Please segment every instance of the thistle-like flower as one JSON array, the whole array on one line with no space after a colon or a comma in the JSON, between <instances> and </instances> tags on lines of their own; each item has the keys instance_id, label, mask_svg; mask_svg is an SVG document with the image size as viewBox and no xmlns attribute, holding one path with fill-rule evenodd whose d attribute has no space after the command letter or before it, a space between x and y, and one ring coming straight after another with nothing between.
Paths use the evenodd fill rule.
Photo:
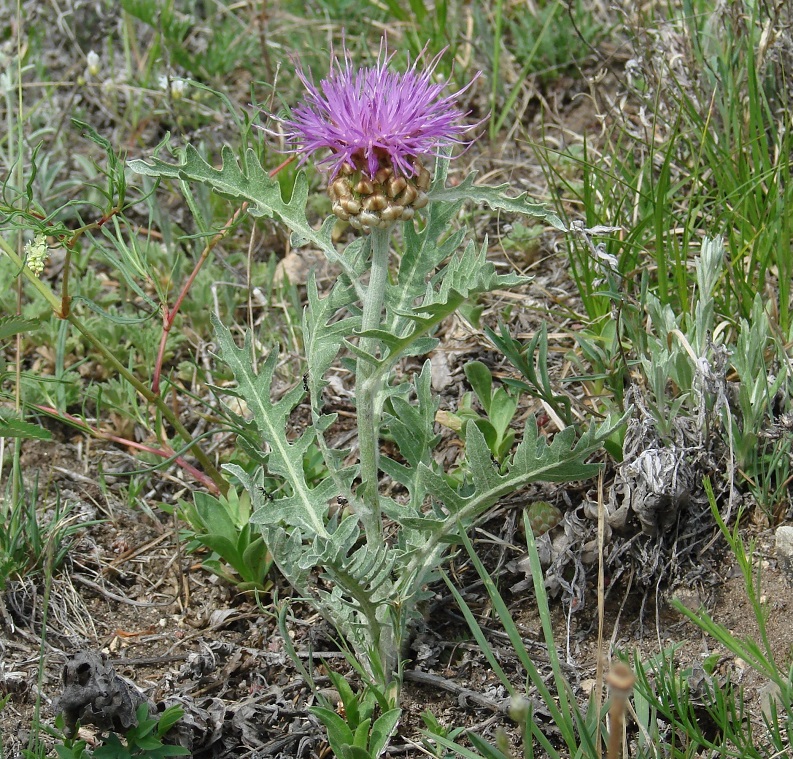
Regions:
<instances>
[{"instance_id":1,"label":"thistle-like flower","mask_svg":"<svg viewBox=\"0 0 793 759\"><path fill-rule=\"evenodd\" d=\"M293 110L292 117L282 121L290 145L304 163L316 153L327 150L328 154L320 158L317 165L329 172L329 191L334 213L364 232L374 227L388 227L398 220L412 218L415 210L426 206L430 175L421 160L455 144L468 144L462 136L473 127L460 122L465 115L455 106L456 98L471 86L479 74L467 85L453 94L443 96L444 84L435 82L433 78L441 53L419 69L425 54L420 55L405 73L391 72L388 67L393 57L382 42L376 65L364 68L354 68L346 47L342 58L333 58L328 76L317 86L298 64L297 74L307 91L305 101Z\"/></svg>"}]
</instances>

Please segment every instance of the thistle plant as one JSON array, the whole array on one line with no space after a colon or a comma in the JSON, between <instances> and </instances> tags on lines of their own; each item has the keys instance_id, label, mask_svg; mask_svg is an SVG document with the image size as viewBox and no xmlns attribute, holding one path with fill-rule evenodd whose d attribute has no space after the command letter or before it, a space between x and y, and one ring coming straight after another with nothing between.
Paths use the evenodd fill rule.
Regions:
<instances>
[{"instance_id":1,"label":"thistle plant","mask_svg":"<svg viewBox=\"0 0 793 759\"><path fill-rule=\"evenodd\" d=\"M464 202L483 203L498 211L535 217L563 230L561 220L524 196L509 196L507 187L476 186L473 173L455 187L445 186L450 152L468 132L456 102L462 91L448 96L433 76L438 60L417 59L404 74L390 71L392 59L382 46L375 66L355 69L346 50L318 85L303 71L297 72L307 90L305 102L281 120L291 148L303 164L310 161L327 173L334 214L316 230L305 217L309 183L300 172L288 202L251 150L238 159L225 147L221 169L214 168L190 145L175 164L156 158L131 162L133 170L149 176L199 182L245 206L251 215L276 217L292 230L292 246L309 245L322 251L339 272L331 291L321 295L314 277L308 280L303 325L305 360L303 379L278 398L272 392L279 351L273 346L263 362L253 362L251 336L238 347L229 329L215 320L219 358L233 371L237 384L233 393L246 401L250 416L237 416L240 446L255 464L251 468L229 463L224 469L248 490L254 509L253 516L280 572L344 636L364 673L392 707L398 703L404 647L449 545L460 542L463 532L500 499L538 480L561 482L591 477L598 468L585 460L615 428L616 419L585 430L568 427L549 440L530 417L515 447L495 466L483 432L470 420L464 430L469 473L462 482L447 479L432 454L439 441L434 419L440 403L431 390L429 361L414 375L398 381L394 369L407 357L426 356L439 344L433 334L439 323L468 301L494 290L522 285L526 277L498 273L487 259L487 244L464 243L465 232L454 225ZM337 415L324 411L322 395L331 371L354 362L354 401L357 414L357 457L328 443ZM316 485L306 480L304 458L318 448L329 474ZM299 434L287 433L290 414L308 396L312 424ZM354 240L339 248L330 236L338 218L353 226ZM399 454L384 454L379 442L386 431ZM382 491L385 480L392 482L389 496Z\"/></svg>"}]
</instances>

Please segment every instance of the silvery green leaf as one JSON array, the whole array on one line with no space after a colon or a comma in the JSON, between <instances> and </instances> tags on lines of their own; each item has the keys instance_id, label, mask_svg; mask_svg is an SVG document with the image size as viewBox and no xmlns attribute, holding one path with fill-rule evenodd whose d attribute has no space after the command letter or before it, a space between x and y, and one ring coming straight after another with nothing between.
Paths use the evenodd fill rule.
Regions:
<instances>
[{"instance_id":1,"label":"silvery green leaf","mask_svg":"<svg viewBox=\"0 0 793 759\"><path fill-rule=\"evenodd\" d=\"M404 225L405 247L399 262L397 278L393 289L391 307L398 312L407 312L416 298L422 295L427 281L435 272L438 266L457 251L464 238L464 230L459 230L449 235L449 227L460 206L434 206L429 206L427 224L418 231L413 223Z\"/></svg>"},{"instance_id":2,"label":"silvery green leaf","mask_svg":"<svg viewBox=\"0 0 793 759\"><path fill-rule=\"evenodd\" d=\"M355 356L375 366L384 366L384 361L382 360L372 353L364 349L360 345L345 339L344 343L346 348ZM370 331L366 331L356 333L359 337L368 334Z\"/></svg>"},{"instance_id":3,"label":"silvery green leaf","mask_svg":"<svg viewBox=\"0 0 793 759\"><path fill-rule=\"evenodd\" d=\"M17 315L0 317L0 341L19 333L32 331L40 325L38 319L30 319Z\"/></svg>"},{"instance_id":4,"label":"silvery green leaf","mask_svg":"<svg viewBox=\"0 0 793 759\"><path fill-rule=\"evenodd\" d=\"M350 517L342 520L328 538L315 539L313 545L313 553L309 555L314 565L323 564L335 565L342 562L360 537L360 526L355 518ZM301 561L306 562L306 558Z\"/></svg>"},{"instance_id":5,"label":"silvery green leaf","mask_svg":"<svg viewBox=\"0 0 793 759\"><path fill-rule=\"evenodd\" d=\"M312 597L311 586L311 569L306 569L300 565L300 560L303 555L303 539L300 530L296 528L288 529L275 525L261 525L259 528L279 570L290 584L302 595L307 598Z\"/></svg>"},{"instance_id":6,"label":"silvery green leaf","mask_svg":"<svg viewBox=\"0 0 793 759\"><path fill-rule=\"evenodd\" d=\"M561 231L567 231L567 227L557 215L540 204L531 201L527 193L523 193L515 197L510 197L507 193L512 189L509 183L494 187L475 185L476 172L471 172L464 181L455 187L447 187L433 186L430 192L430 201L439 200L448 203L454 203L462 201L489 205L490 209L505 211L538 218L546 222Z\"/></svg>"},{"instance_id":7,"label":"silvery green leaf","mask_svg":"<svg viewBox=\"0 0 793 759\"><path fill-rule=\"evenodd\" d=\"M722 237L710 238L706 237L702 240L699 256L695 256L694 263L695 273L697 284L697 294L700 300L711 301L714 291L723 271L725 259L725 249Z\"/></svg>"},{"instance_id":8,"label":"silvery green leaf","mask_svg":"<svg viewBox=\"0 0 793 759\"><path fill-rule=\"evenodd\" d=\"M452 488L442 476L424 464L419 465L421 481L428 492L451 512L453 518L447 521L450 529L458 519L465 526L505 496L537 481L560 482L587 479L595 475L600 469L600 465L587 463L585 459L601 447L601 443L614 432L623 420L610 418L601 424L592 426L577 440L575 428L569 427L556 434L550 441L539 434L535 420L531 416L524 430L522 441L507 462L503 472L494 464L483 434L472 421L466 426L466 449L472 480L470 495L465 495ZM438 526L428 523L426 528L436 530Z\"/></svg>"},{"instance_id":9,"label":"silvery green leaf","mask_svg":"<svg viewBox=\"0 0 793 759\"><path fill-rule=\"evenodd\" d=\"M309 384L321 381L335 359L344 341L360 324L360 316L350 316L340 319L336 318L339 312L350 307L356 300L355 290L346 282L338 281L329 294L322 299L319 295L313 271L307 283L307 293L308 305L304 312L304 336L306 353L310 369ZM312 388L312 394L316 393L322 386Z\"/></svg>"},{"instance_id":10,"label":"silvery green leaf","mask_svg":"<svg viewBox=\"0 0 793 759\"><path fill-rule=\"evenodd\" d=\"M384 637L394 637L393 624L389 617L388 608L394 596L393 574L400 553L384 543L377 546L370 546L361 542L362 534L359 522L353 517L347 517L334 527L330 524L328 536L315 535L312 539L301 536L300 530L263 525L262 532L276 564L291 584L314 603L315 607L347 638L365 662L367 652ZM312 578L317 569L329 583L330 591L316 585Z\"/></svg>"},{"instance_id":11,"label":"silvery green leaf","mask_svg":"<svg viewBox=\"0 0 793 759\"><path fill-rule=\"evenodd\" d=\"M410 398L397 394L391 394L390 401L393 413L385 416L385 425L393 437L406 464L402 464L384 456L380 460L381 468L394 479L408 489L411 497L410 507L414 514L422 508L425 493L417 483L418 468L421 463L429 466L432 462L432 453L441 437L434 432L435 416L441 401L432 393L430 361L426 361L420 374L413 379Z\"/></svg>"},{"instance_id":12,"label":"silvery green leaf","mask_svg":"<svg viewBox=\"0 0 793 759\"><path fill-rule=\"evenodd\" d=\"M50 432L39 425L28 422L21 419L8 416L0 417L0 436L7 437L50 440L52 436Z\"/></svg>"},{"instance_id":13,"label":"silvery green leaf","mask_svg":"<svg viewBox=\"0 0 793 759\"><path fill-rule=\"evenodd\" d=\"M376 337L387 350L387 355L380 362L383 371L394 364L396 359L402 356L415 353L414 344L428 336L444 318L455 312L466 300L484 293L525 283L530 279L511 274L505 275L496 274L494 263L487 261L487 246L483 245L478 252L471 242L464 251L453 256L447 265L428 282L423 282L419 290L417 281L405 286L414 292L411 300L405 303L400 284L389 286L389 306L384 329L368 331L359 335Z\"/></svg>"},{"instance_id":14,"label":"silvery green leaf","mask_svg":"<svg viewBox=\"0 0 793 759\"><path fill-rule=\"evenodd\" d=\"M229 147L223 146L221 153L221 167L217 169L210 165L193 146L188 144L182 154L180 164L170 164L156 157L132 160L127 163L133 171L146 176L197 181L211 188L224 197L249 203L249 214L256 216L278 216L292 230L294 241L303 244L311 244L323 251L328 259L341 264L352 282L356 279L354 270L347 259L340 256L332 240L331 234L336 218L329 216L318 231L308 223L305 212L309 189L308 182L303 172L297 175L293 191L288 202L284 201L278 181L269 176L252 149L248 149L240 161Z\"/></svg>"},{"instance_id":15,"label":"silvery green leaf","mask_svg":"<svg viewBox=\"0 0 793 759\"><path fill-rule=\"evenodd\" d=\"M441 400L432 394L431 383L430 362L426 361L421 372L415 379L415 400L410 401L403 397L394 395L391 399L394 415L389 418L386 423L398 446L402 455L411 467L417 467L421 463L427 463L431 460L432 452L441 436L434 434L434 424L435 416Z\"/></svg>"},{"instance_id":16,"label":"silvery green leaf","mask_svg":"<svg viewBox=\"0 0 793 759\"><path fill-rule=\"evenodd\" d=\"M305 493L272 498L268 500L264 499L258 494L252 493L252 499L257 508L251 517L252 524L285 524L299 526L311 533L324 534L323 520L328 510L328 505L338 494L337 486L332 479L326 478L313 488L308 488L304 479L301 484L305 486ZM270 459L269 472L276 474L282 474L279 470L273 467ZM311 503L310 509L305 505Z\"/></svg>"},{"instance_id":17,"label":"silvery green leaf","mask_svg":"<svg viewBox=\"0 0 793 759\"><path fill-rule=\"evenodd\" d=\"M251 412L261 441L269 447L268 469L271 473L284 478L289 485L292 494L264 504L255 513L251 521L258 523L284 523L303 527L311 534L328 535L324 524L328 501L335 495L333 482L325 480L312 490L307 483L303 469L303 457L316 435L311 427L291 442L286 438L287 419L305 394L300 384L287 391L277 402L272 400L272 382L277 360L277 352L272 350L257 374L254 370L251 359L251 338L247 333L243 347L237 347L228 329L213 315L220 356L233 372L240 392ZM245 482L253 501L261 503L261 496L253 484Z\"/></svg>"},{"instance_id":18,"label":"silvery green leaf","mask_svg":"<svg viewBox=\"0 0 793 759\"><path fill-rule=\"evenodd\" d=\"M400 344L391 346L391 357L416 352L409 348L414 340L430 332L439 321L452 312L466 299L490 290L522 283L528 279L507 275L508 279L494 280L491 271L484 272L477 269L486 259L476 255L473 245L469 244L464 252L455 256L464 239L464 230L449 231L465 198L458 198L455 202L431 204L427 208L425 225L419 229L413 224L403 224L404 245L395 282L387 288L387 316L383 331L401 340ZM433 192L443 192L442 187L446 161L438 160ZM435 319L427 319L431 305L446 305L445 310L435 309ZM421 326L410 319L414 315L425 320ZM438 272L438 268L447 259L451 263Z\"/></svg>"}]
</instances>

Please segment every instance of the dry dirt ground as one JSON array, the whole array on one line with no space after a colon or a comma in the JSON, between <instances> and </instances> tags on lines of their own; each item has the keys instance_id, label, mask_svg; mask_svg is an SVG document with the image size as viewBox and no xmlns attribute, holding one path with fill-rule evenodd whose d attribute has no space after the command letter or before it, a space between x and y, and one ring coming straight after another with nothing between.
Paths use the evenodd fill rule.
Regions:
<instances>
[{"instance_id":1,"label":"dry dirt ground","mask_svg":"<svg viewBox=\"0 0 793 759\"><path fill-rule=\"evenodd\" d=\"M257 600L234 591L199 568L199 557L182 553L173 521L156 510L153 515L127 509L114 495L115 485L103 491L95 482L95 464L115 452L96 450L89 459L79 456L75 442L29 443L25 446L26 471L73 502L82 519L102 520L78 534L65 567L52 584L45 626L43 587L32 582L9 586L2 598L5 608L0 649L0 689L11 697L0 715L6 756L20 756L28 741L38 698L43 723L53 723L53 703L62 693L65 658L79 650L103 654L121 676L135 683L154 703L182 703L188 710L195 756L261 757L326 756L328 750L321 730L306 710L315 700L286 654L270 605L276 592L283 603L290 591L276 579L275 589ZM498 727L511 726L504 713L507 697L479 651L446 588L439 587L425 627L417 632L406 677L403 718L390 755L421 756L421 712L429 708L443 725L469 727L492 737ZM664 603L628 590L624 582L607 600L605 633L616 649L648 657L673 644L681 644L676 659L681 669L694 665L720 648ZM511 591L524 577L507 568L520 554L513 509L498 509L478 534L483 557L497 573L503 591L536 664L547 669L547 655L531 590ZM570 681L581 699L593 686L598 652L596 601L591 585L577 612L557 600L552 607L557 640ZM757 539L757 560L768 611L768 629L773 648L783 662L793 653L793 634L789 622L793 588L774 558L770 531L753 531ZM330 683L322 672L326 664L350 674L327 626L297 601L288 612L289 633L295 648L322 688ZM479 617L506 671L520 684L524 676L470 566L459 557L451 562L450 572ZM713 615L736 634L755 640L757 632L740 578L727 558L722 565L722 581L712 596ZM718 672L745 687L751 713L758 715L764 682L741 661L725 654ZM97 729L86 725L80 734L91 741ZM504 541L483 540L485 532Z\"/></svg>"}]
</instances>

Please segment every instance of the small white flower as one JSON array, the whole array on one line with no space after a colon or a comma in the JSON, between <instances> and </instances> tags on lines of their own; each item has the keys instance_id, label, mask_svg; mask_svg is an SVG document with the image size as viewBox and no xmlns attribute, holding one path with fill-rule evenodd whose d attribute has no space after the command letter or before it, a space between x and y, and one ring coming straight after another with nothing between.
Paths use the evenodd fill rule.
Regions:
<instances>
[{"instance_id":1,"label":"small white flower","mask_svg":"<svg viewBox=\"0 0 793 759\"><path fill-rule=\"evenodd\" d=\"M171 96L175 99L181 99L184 95L186 91L187 87L187 80L179 78L175 78L171 80Z\"/></svg>"},{"instance_id":2,"label":"small white flower","mask_svg":"<svg viewBox=\"0 0 793 759\"><path fill-rule=\"evenodd\" d=\"M37 234L34 240L27 242L24 249L27 267L37 278L42 273L46 262L49 257L49 253L47 245L46 236L42 234Z\"/></svg>"},{"instance_id":3,"label":"small white flower","mask_svg":"<svg viewBox=\"0 0 793 759\"><path fill-rule=\"evenodd\" d=\"M93 49L88 52L86 59L87 61L87 74L93 77L97 76L100 71L100 59L98 55Z\"/></svg>"},{"instance_id":4,"label":"small white flower","mask_svg":"<svg viewBox=\"0 0 793 759\"><path fill-rule=\"evenodd\" d=\"M158 85L161 90L170 92L171 97L175 100L181 99L185 94L188 84L187 80L177 77L172 77L169 79L168 75L161 74L158 78Z\"/></svg>"}]
</instances>

